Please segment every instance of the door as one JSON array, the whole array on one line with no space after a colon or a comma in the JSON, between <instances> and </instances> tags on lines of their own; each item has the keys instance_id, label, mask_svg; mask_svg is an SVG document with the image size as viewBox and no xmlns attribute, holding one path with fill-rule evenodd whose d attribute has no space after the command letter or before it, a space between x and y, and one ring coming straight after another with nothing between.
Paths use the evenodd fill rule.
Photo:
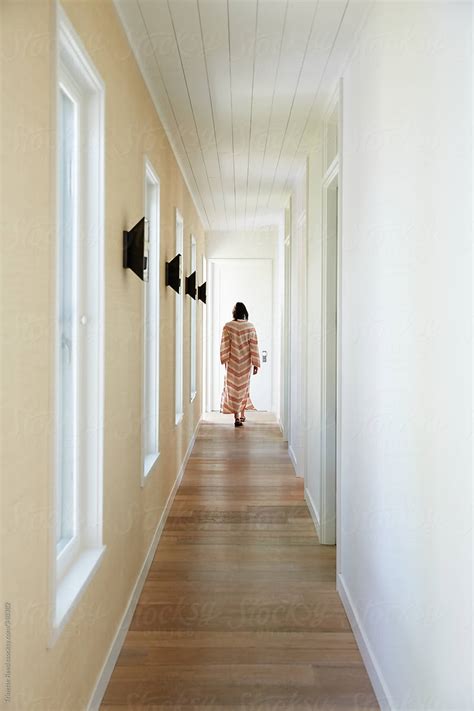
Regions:
<instances>
[{"instance_id":1,"label":"door","mask_svg":"<svg viewBox=\"0 0 474 711\"><path fill-rule=\"evenodd\" d=\"M255 325L258 337L261 362L261 368L256 376L251 375L250 392L253 403L257 410L272 410L272 364L273 324L273 279L271 259L216 259L210 261L210 268L211 352L211 406L214 411L219 411L225 369L220 363L220 344L223 325L232 319L232 310L235 303L239 301L244 303L249 314L249 321ZM263 361L266 353L266 362Z\"/></svg>"}]
</instances>

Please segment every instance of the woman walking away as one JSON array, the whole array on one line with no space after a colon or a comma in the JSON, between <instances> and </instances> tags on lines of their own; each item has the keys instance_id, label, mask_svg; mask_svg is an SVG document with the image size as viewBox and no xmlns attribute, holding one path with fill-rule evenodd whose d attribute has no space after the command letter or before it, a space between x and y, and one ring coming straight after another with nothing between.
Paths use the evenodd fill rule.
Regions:
<instances>
[{"instance_id":1,"label":"woman walking away","mask_svg":"<svg viewBox=\"0 0 474 711\"><path fill-rule=\"evenodd\" d=\"M234 425L239 428L245 420L245 409L256 410L251 400L249 392L251 370L253 365L253 375L257 374L260 363L257 335L254 325L248 321L248 313L244 303L236 302L233 311L233 320L226 323L222 333L220 352L220 361L226 368L223 391L221 401L221 413L234 414Z\"/></svg>"}]
</instances>

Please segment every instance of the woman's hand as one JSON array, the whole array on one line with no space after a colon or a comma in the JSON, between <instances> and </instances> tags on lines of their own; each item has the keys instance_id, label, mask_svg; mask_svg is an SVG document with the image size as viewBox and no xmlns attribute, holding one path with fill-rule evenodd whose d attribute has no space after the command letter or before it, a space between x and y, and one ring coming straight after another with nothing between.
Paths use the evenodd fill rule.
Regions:
<instances>
[{"instance_id":1,"label":"woman's hand","mask_svg":"<svg viewBox=\"0 0 474 711\"><path fill-rule=\"evenodd\" d=\"M253 368L253 373L255 376L258 372L258 367L254 365Z\"/></svg>"}]
</instances>

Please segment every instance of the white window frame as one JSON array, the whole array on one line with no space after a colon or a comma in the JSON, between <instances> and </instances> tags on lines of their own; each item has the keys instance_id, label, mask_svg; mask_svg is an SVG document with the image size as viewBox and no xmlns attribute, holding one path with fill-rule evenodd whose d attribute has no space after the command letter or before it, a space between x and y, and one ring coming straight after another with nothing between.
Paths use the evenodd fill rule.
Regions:
<instances>
[{"instance_id":1,"label":"white window frame","mask_svg":"<svg viewBox=\"0 0 474 711\"><path fill-rule=\"evenodd\" d=\"M196 298L191 298L190 331L190 402L193 402L197 394L197 293ZM194 273L197 269L197 244L196 239L192 233L190 237L191 247L190 251L191 255L191 265L190 274Z\"/></svg>"},{"instance_id":2,"label":"white window frame","mask_svg":"<svg viewBox=\"0 0 474 711\"><path fill-rule=\"evenodd\" d=\"M210 398L208 384L210 380L208 373L211 366L210 362L208 362L208 353L207 344L208 340L207 335L207 311L203 307L201 310L201 342L202 346L201 351L201 412L203 415L210 410ZM206 257L203 253L202 258L202 283L206 283L207 277L207 262Z\"/></svg>"},{"instance_id":3,"label":"white window frame","mask_svg":"<svg viewBox=\"0 0 474 711\"><path fill-rule=\"evenodd\" d=\"M53 646L98 567L105 551L102 539L103 483L104 321L104 125L105 89L102 81L62 7L57 4L57 114L58 137L56 166L57 176L57 226L55 319L54 400L56 407L54 434L54 484L51 498L55 524L52 528L51 545L51 607L49 647ZM59 116L61 87L77 105L78 119L76 127L77 153L75 185L74 272L73 342L71 346L74 361L75 461L75 499L74 503L75 535L57 554L56 540L57 498L60 475L59 467L61 444L58 417L59 412L61 331L59 322L60 290L60 264L59 181Z\"/></svg>"},{"instance_id":4,"label":"white window frame","mask_svg":"<svg viewBox=\"0 0 474 711\"><path fill-rule=\"evenodd\" d=\"M77 315L80 308L78 301L79 242L78 231L79 208L77 199L78 191L79 170L80 102L80 90L64 67L59 67L58 113L58 142L60 137L60 96L63 92L74 105L74 141L72 161L72 169L70 177L71 187L74 197L72 208L73 218L72 233L72 273L71 286L73 294L72 310L73 314L71 327L72 337L68 344L63 343L63 335L58 329L56 342L58 361L57 374L56 403L57 422L55 447L57 475L61 455L60 434L60 419L61 411L59 387L60 383L59 362L60 353L66 346L71 360L73 400L71 414L73 434L73 443L71 447L73 451L72 494L72 537L58 549L57 530L60 520L59 510L62 506L63 482L58 476L56 480L56 494L55 498L56 514L55 524L56 534L56 550L59 574L68 567L78 554L80 546L80 531L78 527L79 490L78 481L78 422L79 412L78 391L79 351L78 346L80 333ZM57 292L60 297L61 269L61 249L58 243L57 258ZM58 189L58 235L61 228L59 199L60 194ZM59 297L57 303L57 327L59 330L60 314ZM58 181L59 175L60 150L58 146Z\"/></svg>"},{"instance_id":5,"label":"white window frame","mask_svg":"<svg viewBox=\"0 0 474 711\"><path fill-rule=\"evenodd\" d=\"M183 346L184 344L184 284L183 273L184 251L184 222L181 213L176 208L175 223L176 245L176 254L181 254L180 265L180 292L175 294L175 402L175 425L179 425L183 419L184 415L184 398L183 394L184 384Z\"/></svg>"},{"instance_id":6,"label":"white window frame","mask_svg":"<svg viewBox=\"0 0 474 711\"><path fill-rule=\"evenodd\" d=\"M145 157L145 183L144 187L145 203L145 216L148 221L149 248L148 267L149 281L144 283L144 316L143 399L142 456L143 461L142 470L142 486L159 457L159 358L160 302L159 258L160 252L160 181L149 160Z\"/></svg>"}]
</instances>

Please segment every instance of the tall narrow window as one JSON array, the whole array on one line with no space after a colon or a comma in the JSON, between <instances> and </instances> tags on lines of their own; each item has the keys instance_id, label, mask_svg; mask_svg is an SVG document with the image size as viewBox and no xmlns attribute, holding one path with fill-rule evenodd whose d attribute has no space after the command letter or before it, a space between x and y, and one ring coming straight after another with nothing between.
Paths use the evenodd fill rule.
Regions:
<instances>
[{"instance_id":1,"label":"tall narrow window","mask_svg":"<svg viewBox=\"0 0 474 711\"><path fill-rule=\"evenodd\" d=\"M103 330L103 84L61 7L58 8L57 158L56 358L55 397L55 568L51 644L56 639L103 554L102 535Z\"/></svg>"},{"instance_id":2,"label":"tall narrow window","mask_svg":"<svg viewBox=\"0 0 474 711\"><path fill-rule=\"evenodd\" d=\"M207 412L209 408L208 405L209 400L208 389L208 369L209 365L208 361L207 344L208 340L207 333L207 316L206 309L201 309L201 324L202 328L201 333L201 341L202 345L201 358L201 412L203 413ZM202 283L205 283L207 279L207 263L206 258L203 254L202 259L202 273L201 277Z\"/></svg>"},{"instance_id":3,"label":"tall narrow window","mask_svg":"<svg viewBox=\"0 0 474 711\"><path fill-rule=\"evenodd\" d=\"M196 299L191 299L190 339L190 398L192 402L196 395L197 390L196 379L197 366L196 361L197 354L196 341L196 330L197 308ZM195 237L191 234L191 274L196 271L196 242Z\"/></svg>"},{"instance_id":4,"label":"tall narrow window","mask_svg":"<svg viewBox=\"0 0 474 711\"><path fill-rule=\"evenodd\" d=\"M146 478L159 454L159 260L160 238L159 181L150 163L145 161L145 215L148 221L149 251L149 279L144 286L144 365L143 416L143 473Z\"/></svg>"},{"instance_id":5,"label":"tall narrow window","mask_svg":"<svg viewBox=\"0 0 474 711\"><path fill-rule=\"evenodd\" d=\"M78 541L77 522L75 518L77 498L77 395L76 391L77 373L77 278L77 228L78 102L67 91L63 83L59 89L58 118L58 182L59 186L58 197L58 343L59 349L57 365L57 465L58 477L56 491L56 546L58 557L68 545L70 550Z\"/></svg>"},{"instance_id":6,"label":"tall narrow window","mask_svg":"<svg viewBox=\"0 0 474 711\"><path fill-rule=\"evenodd\" d=\"M176 254L181 254L181 282L180 293L176 293L175 300L175 326L176 330L175 337L175 424L179 424L183 417L184 412L183 399L183 301L184 297L183 268L183 260L184 256L183 251L184 242L183 235L184 230L183 219L178 210L176 210Z\"/></svg>"}]
</instances>

